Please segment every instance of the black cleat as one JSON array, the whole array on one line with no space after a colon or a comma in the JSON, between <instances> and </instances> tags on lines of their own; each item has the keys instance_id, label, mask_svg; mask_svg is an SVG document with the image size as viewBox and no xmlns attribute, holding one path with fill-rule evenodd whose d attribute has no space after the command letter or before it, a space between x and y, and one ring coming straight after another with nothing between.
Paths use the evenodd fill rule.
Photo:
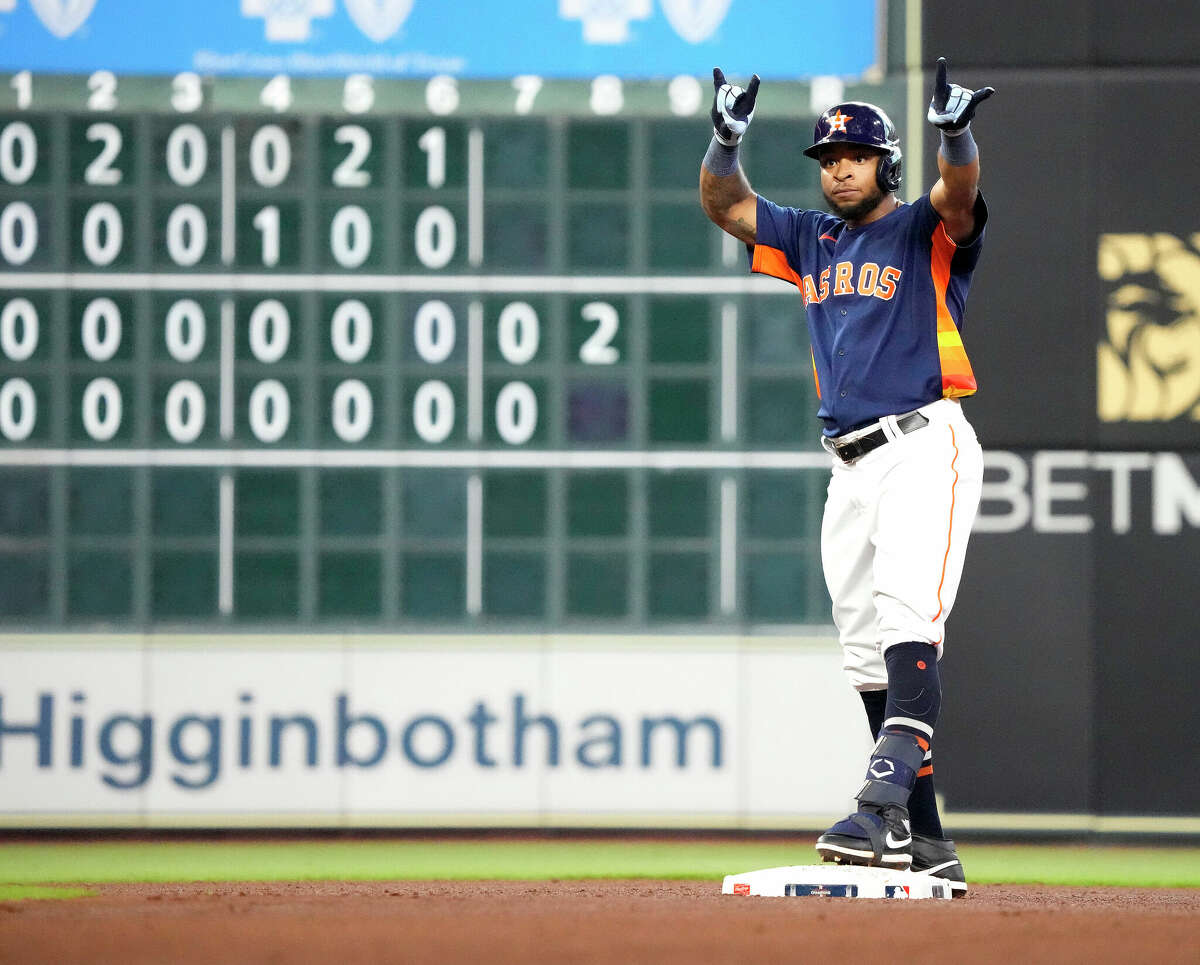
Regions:
<instances>
[{"instance_id":1,"label":"black cleat","mask_svg":"<svg viewBox=\"0 0 1200 965\"><path fill-rule=\"evenodd\" d=\"M964 897L967 891L967 885L963 868L952 840L932 837L913 832L912 837L912 872L940 878L949 884L953 897Z\"/></svg>"},{"instance_id":2,"label":"black cleat","mask_svg":"<svg viewBox=\"0 0 1200 965\"><path fill-rule=\"evenodd\" d=\"M913 859L913 837L910 832L908 812L903 806L896 804L878 805L863 803L857 812L840 821L818 838L815 848L823 860L847 864L907 870Z\"/></svg>"}]
</instances>

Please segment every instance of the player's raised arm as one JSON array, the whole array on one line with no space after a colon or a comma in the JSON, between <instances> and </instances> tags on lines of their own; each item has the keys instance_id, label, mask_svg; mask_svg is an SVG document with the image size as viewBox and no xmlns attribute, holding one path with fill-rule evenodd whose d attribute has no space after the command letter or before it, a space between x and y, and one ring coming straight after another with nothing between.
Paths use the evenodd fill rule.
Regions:
<instances>
[{"instance_id":1,"label":"player's raised arm","mask_svg":"<svg viewBox=\"0 0 1200 965\"><path fill-rule=\"evenodd\" d=\"M947 82L946 58L939 58L933 94L927 116L928 121L940 131L941 141L937 157L940 178L930 191L929 200L940 216L950 237L958 244L972 240L976 230L975 210L980 170L977 146L969 127L977 106L994 93L994 87L985 87L974 91Z\"/></svg>"},{"instance_id":2,"label":"player's raised arm","mask_svg":"<svg viewBox=\"0 0 1200 965\"><path fill-rule=\"evenodd\" d=\"M757 198L739 165L738 157L739 143L752 119L760 80L757 75L753 75L746 89L730 85L719 68L714 68L713 77L715 92L711 115L714 127L714 136L701 166L699 183L701 204L708 217L723 230L751 245L756 241Z\"/></svg>"}]
</instances>

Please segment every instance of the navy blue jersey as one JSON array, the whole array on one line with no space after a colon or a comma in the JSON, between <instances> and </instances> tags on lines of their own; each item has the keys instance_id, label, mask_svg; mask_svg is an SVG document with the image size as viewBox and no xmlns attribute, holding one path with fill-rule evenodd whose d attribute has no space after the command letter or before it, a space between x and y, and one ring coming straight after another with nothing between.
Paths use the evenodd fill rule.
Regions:
<instances>
[{"instance_id":1,"label":"navy blue jersey","mask_svg":"<svg viewBox=\"0 0 1200 965\"><path fill-rule=\"evenodd\" d=\"M840 435L889 415L911 411L941 398L966 396L976 392L976 383L960 334L970 279L980 254L987 210L981 193L975 206L976 235L971 245L957 246L948 234L926 195L858 228L824 212L782 207L759 196L757 206L757 238L750 270L790 281L799 288L806 308L820 416L826 435Z\"/></svg>"}]
</instances>

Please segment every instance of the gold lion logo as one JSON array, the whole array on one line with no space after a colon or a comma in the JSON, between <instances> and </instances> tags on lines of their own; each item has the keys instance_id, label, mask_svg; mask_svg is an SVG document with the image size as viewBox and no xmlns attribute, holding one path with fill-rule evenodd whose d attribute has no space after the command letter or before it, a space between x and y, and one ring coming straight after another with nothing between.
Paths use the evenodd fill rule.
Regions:
<instances>
[{"instance_id":1,"label":"gold lion logo","mask_svg":"<svg viewBox=\"0 0 1200 965\"><path fill-rule=\"evenodd\" d=\"M1185 417L1200 421L1200 232L1185 240L1167 233L1100 235L1097 272L1106 286L1106 337L1098 344L1098 416L1103 421L1167 421Z\"/></svg>"}]
</instances>

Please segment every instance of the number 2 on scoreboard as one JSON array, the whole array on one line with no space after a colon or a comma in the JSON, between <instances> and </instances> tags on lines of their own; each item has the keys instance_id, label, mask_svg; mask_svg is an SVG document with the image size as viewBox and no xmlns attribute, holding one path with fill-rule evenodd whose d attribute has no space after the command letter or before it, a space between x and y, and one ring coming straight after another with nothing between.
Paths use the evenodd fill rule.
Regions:
<instances>
[{"instance_id":1,"label":"number 2 on scoreboard","mask_svg":"<svg viewBox=\"0 0 1200 965\"><path fill-rule=\"evenodd\" d=\"M587 364L600 365L610 365L616 363L620 357L619 350L611 344L619 329L619 315L615 307L608 303L596 301L585 304L581 310L581 315L584 320L597 323L594 331L583 343L579 352L579 359Z\"/></svg>"}]
</instances>

